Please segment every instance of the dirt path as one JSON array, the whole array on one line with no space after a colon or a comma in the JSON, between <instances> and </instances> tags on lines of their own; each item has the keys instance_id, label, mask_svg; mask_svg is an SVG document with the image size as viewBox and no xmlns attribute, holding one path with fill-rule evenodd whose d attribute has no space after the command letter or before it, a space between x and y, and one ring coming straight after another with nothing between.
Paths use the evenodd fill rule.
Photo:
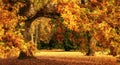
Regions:
<instances>
[{"instance_id":1,"label":"dirt path","mask_svg":"<svg viewBox=\"0 0 120 65\"><path fill-rule=\"evenodd\" d=\"M61 57L62 58L58 57L59 58L55 57L37 57L37 59L29 59L19 60L14 58L8 59L3 59L5 60L1 59L0 61L0 65L118 65L115 59L115 58L106 57L102 58L104 57L88 57L74 58L67 58L63 57L65 58Z\"/></svg>"},{"instance_id":2,"label":"dirt path","mask_svg":"<svg viewBox=\"0 0 120 65\"><path fill-rule=\"evenodd\" d=\"M57 65L59 64L60 65L118 65L115 58L111 57L99 57L89 56L91 57L85 56L81 56L83 57L75 58L61 57L56 57L58 58L54 57L40 57L48 60L54 61L58 63Z\"/></svg>"},{"instance_id":3,"label":"dirt path","mask_svg":"<svg viewBox=\"0 0 120 65\"><path fill-rule=\"evenodd\" d=\"M77 52L41 52L36 54L37 59L28 59L20 60L15 58L7 59L0 59L0 65L120 65L120 64L118 64L115 57L107 56L84 56Z\"/></svg>"}]
</instances>

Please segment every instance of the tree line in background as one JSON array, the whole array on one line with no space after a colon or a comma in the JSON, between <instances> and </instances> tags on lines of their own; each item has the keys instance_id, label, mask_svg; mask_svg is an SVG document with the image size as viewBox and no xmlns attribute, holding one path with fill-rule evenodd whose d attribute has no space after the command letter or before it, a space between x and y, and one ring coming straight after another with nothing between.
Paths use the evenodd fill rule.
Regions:
<instances>
[{"instance_id":1,"label":"tree line in background","mask_svg":"<svg viewBox=\"0 0 120 65\"><path fill-rule=\"evenodd\" d=\"M79 50L82 52L86 52L86 55L93 55L97 51L102 51L106 49L107 49L111 50L109 54L115 56L120 54L120 21L120 1L116 0L0 0L0 53L1 57L5 57L14 56L13 53L19 54L19 58L29 56L27 57L32 57L34 56L34 52L36 48L41 49L55 49L53 48L61 49L65 49L65 51L75 50Z\"/></svg>"}]
</instances>

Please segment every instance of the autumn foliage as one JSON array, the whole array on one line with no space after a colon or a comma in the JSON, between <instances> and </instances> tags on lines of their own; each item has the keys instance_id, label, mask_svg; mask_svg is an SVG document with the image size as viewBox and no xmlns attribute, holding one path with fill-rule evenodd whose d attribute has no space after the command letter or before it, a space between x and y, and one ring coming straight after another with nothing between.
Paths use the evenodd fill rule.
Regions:
<instances>
[{"instance_id":1,"label":"autumn foliage","mask_svg":"<svg viewBox=\"0 0 120 65\"><path fill-rule=\"evenodd\" d=\"M58 4L58 12L62 15L60 16L64 19L63 23L65 26L66 27L71 30L78 32L77 34L82 34L87 33L87 37L83 35L83 38L80 39L80 36L78 40L82 40L82 42L87 43L90 47L90 49L93 49L95 51L100 50L100 48L104 48L105 49L109 48L110 50L110 54L114 55L119 54L119 50L120 46L119 47L120 39L120 27L119 27L120 25L119 20L120 22L119 17L120 17L119 4L115 4L116 2L115 0L107 1L106 0L104 1L90 0L91 6L90 4L86 5L83 5L87 7L82 7L82 6L77 4L77 1L69 1L69 3L65 2L65 0L63 0L63 2ZM84 42L84 41L88 41L89 42ZM73 41L72 39L73 37L70 39ZM76 41L76 39L73 40Z\"/></svg>"},{"instance_id":2,"label":"autumn foliage","mask_svg":"<svg viewBox=\"0 0 120 65\"><path fill-rule=\"evenodd\" d=\"M18 57L19 52L22 51L26 53L26 54L30 54L28 53L28 49L30 49L30 45L29 43L27 44L24 40L23 35L22 35L20 30L21 30L23 29L19 27L18 29L18 26L24 26L20 24L26 19L24 18L23 17L18 15L17 13L19 9L19 8L23 6L22 4L18 2L17 4L14 4L14 6L10 6L12 5L8 3L9 4L3 4L3 2L0 2L1 3L0 10L0 50L1 58L6 58L10 57L15 56L17 55ZM12 10L9 10L10 9Z\"/></svg>"},{"instance_id":3,"label":"autumn foliage","mask_svg":"<svg viewBox=\"0 0 120 65\"><path fill-rule=\"evenodd\" d=\"M47 22L46 26L42 24L45 24L43 23L39 23L40 24L45 28L41 29L44 32L41 32L42 36L41 35L37 35L41 37L43 36L43 40L41 41L50 41L50 39L54 39L51 41L53 42L47 42L48 44L50 43L54 43L53 41L57 41L58 44L63 44L64 48L67 48L67 50L78 48L76 49L81 51L88 52L92 51L92 53L95 53L97 51L102 51L109 48L111 56L112 55L119 55L120 53L120 21L120 5L119 1L115 0L89 0L88 2L80 4L78 0L51 0L51 2L47 0L43 1L43 6L42 6L40 2L42 2L40 0L38 1L32 2L34 4L29 3L29 1L31 2L31 0L29 0L27 4L26 0L22 1L15 1L11 4L9 0L0 0L0 48L1 54L5 53L13 49L20 51L22 51L29 55L31 54L28 52L33 52L34 49L35 51L35 45L33 41L27 42L26 41L24 37L22 32L26 29L24 28L28 26L27 25L29 25L28 27L33 27L36 25L38 25L38 23L34 23L31 26L31 21L39 20L38 18L44 16L42 17L52 18L50 19L52 23L48 22ZM20 12L22 8L28 5L28 3L30 4L28 13L25 12L26 16L21 16L21 14ZM50 32L51 33L52 36L47 38L49 38L49 39L45 38L49 35L46 34ZM48 12L43 14L42 15L41 11L42 9L43 11L44 12ZM46 27L50 24L51 26L53 25L54 27ZM51 10L52 7L56 9L55 10ZM51 32L52 28L55 30ZM42 40L38 39L37 42ZM40 3L39 5L38 5L35 3ZM26 25L26 22L30 23ZM34 33L33 38L34 39L35 35ZM53 13L53 15L51 15L49 14ZM43 22L46 20L41 20ZM49 32L46 32L46 28L47 30ZM45 31L45 35L44 33Z\"/></svg>"}]
</instances>

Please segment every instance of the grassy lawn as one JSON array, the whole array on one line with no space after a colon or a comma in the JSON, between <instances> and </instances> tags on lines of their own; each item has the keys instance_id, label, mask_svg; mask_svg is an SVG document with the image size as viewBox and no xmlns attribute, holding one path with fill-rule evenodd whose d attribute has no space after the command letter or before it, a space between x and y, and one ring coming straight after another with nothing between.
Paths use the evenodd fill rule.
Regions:
<instances>
[{"instance_id":1,"label":"grassy lawn","mask_svg":"<svg viewBox=\"0 0 120 65\"><path fill-rule=\"evenodd\" d=\"M90 63L94 65L94 64L99 65L103 65L107 64L110 65L114 65L114 62L115 64L117 59L115 57L106 55L98 54L101 52L96 53L96 55L94 56L85 56L83 53L79 52L69 52L61 51L57 52L59 51L55 51L51 50L53 51L47 50L49 51L45 50L43 50L38 52L37 51L36 56L37 56L41 58L45 58L50 60L54 60L53 59L57 61L71 62L82 63L83 61L83 65L85 63L89 64Z\"/></svg>"},{"instance_id":2,"label":"grassy lawn","mask_svg":"<svg viewBox=\"0 0 120 65\"><path fill-rule=\"evenodd\" d=\"M50 52L45 52L41 51L43 52L38 52L37 51L36 56L43 56L56 57L80 57L84 55L85 54L83 54L80 52L52 52L54 51Z\"/></svg>"},{"instance_id":3,"label":"grassy lawn","mask_svg":"<svg viewBox=\"0 0 120 65\"><path fill-rule=\"evenodd\" d=\"M0 65L119 65L118 62L117 62L115 57L102 55L94 56L85 56L83 53L79 52L66 52L62 50L40 50L35 54L36 58L36 59L33 58L20 60L20 59L13 58L7 59L0 59L1 63L0 61Z\"/></svg>"},{"instance_id":4,"label":"grassy lawn","mask_svg":"<svg viewBox=\"0 0 120 65\"><path fill-rule=\"evenodd\" d=\"M69 58L73 57L72 58L80 57L83 56L81 57L85 56L85 53L82 53L78 51L67 51L67 52L63 50L59 49L55 49L53 50L38 50L35 55L36 56L42 56L55 57L71 57ZM95 55L95 56L100 57L112 57L112 56L104 54L105 53L100 52L96 52Z\"/></svg>"}]
</instances>

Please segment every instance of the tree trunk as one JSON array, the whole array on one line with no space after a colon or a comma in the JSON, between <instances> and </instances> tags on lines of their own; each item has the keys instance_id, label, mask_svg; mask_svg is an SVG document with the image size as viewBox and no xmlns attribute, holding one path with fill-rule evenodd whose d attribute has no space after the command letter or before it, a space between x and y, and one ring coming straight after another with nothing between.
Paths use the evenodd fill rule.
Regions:
<instances>
[{"instance_id":1,"label":"tree trunk","mask_svg":"<svg viewBox=\"0 0 120 65\"><path fill-rule=\"evenodd\" d=\"M34 54L37 48L36 44L32 43L32 41L31 41L27 43L26 42L27 49L22 49L22 47L18 58L19 59L24 59L35 58Z\"/></svg>"},{"instance_id":2,"label":"tree trunk","mask_svg":"<svg viewBox=\"0 0 120 65\"><path fill-rule=\"evenodd\" d=\"M117 52L116 54L117 50L112 46L110 46L110 55L117 56Z\"/></svg>"},{"instance_id":3,"label":"tree trunk","mask_svg":"<svg viewBox=\"0 0 120 65\"><path fill-rule=\"evenodd\" d=\"M29 55L28 56L25 52L21 51L20 52L18 59L27 59L32 58L36 58L32 53Z\"/></svg>"},{"instance_id":4,"label":"tree trunk","mask_svg":"<svg viewBox=\"0 0 120 65\"><path fill-rule=\"evenodd\" d=\"M88 48L88 52L85 54L88 56L93 56L95 52L95 50L94 50L96 46L96 39L95 41L94 37L92 37L88 36L88 43L87 44Z\"/></svg>"}]
</instances>

